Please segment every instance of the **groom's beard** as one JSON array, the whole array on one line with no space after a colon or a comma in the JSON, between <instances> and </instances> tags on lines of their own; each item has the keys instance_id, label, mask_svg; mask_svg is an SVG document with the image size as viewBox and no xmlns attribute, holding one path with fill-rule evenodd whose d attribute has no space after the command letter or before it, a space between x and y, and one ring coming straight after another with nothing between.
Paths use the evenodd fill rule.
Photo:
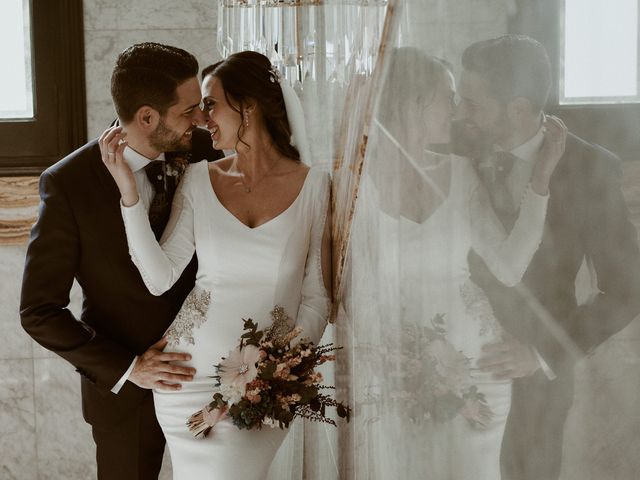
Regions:
<instances>
[{"instance_id":1,"label":"groom's beard","mask_svg":"<svg viewBox=\"0 0 640 480\"><path fill-rule=\"evenodd\" d=\"M168 128L167 127L162 118L161 118L156 128L152 133L149 140L151 146L158 151L163 152L188 151L191 149L192 143L191 137L187 137Z\"/></svg>"}]
</instances>

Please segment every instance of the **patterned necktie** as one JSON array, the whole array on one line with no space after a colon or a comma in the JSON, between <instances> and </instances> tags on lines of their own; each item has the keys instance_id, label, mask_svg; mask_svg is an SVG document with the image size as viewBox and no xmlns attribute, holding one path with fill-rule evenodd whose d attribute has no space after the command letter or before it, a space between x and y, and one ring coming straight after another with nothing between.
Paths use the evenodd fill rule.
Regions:
<instances>
[{"instance_id":1,"label":"patterned necktie","mask_svg":"<svg viewBox=\"0 0 640 480\"><path fill-rule=\"evenodd\" d=\"M149 163L145 168L145 172L150 182L153 186L155 192L149 208L149 215L150 223L156 239L160 238L168 221L171 208L171 203L170 192L167 191L166 184L166 178L164 166L164 161L155 160Z\"/></svg>"},{"instance_id":2,"label":"patterned necktie","mask_svg":"<svg viewBox=\"0 0 640 480\"><path fill-rule=\"evenodd\" d=\"M517 218L518 208L514 203L513 198L507 184L507 179L512 169L517 157L509 152L503 151L499 151L494 154L494 158L492 164L493 168L488 168L483 178L489 192L492 204L495 212L507 231L510 232Z\"/></svg>"}]
</instances>

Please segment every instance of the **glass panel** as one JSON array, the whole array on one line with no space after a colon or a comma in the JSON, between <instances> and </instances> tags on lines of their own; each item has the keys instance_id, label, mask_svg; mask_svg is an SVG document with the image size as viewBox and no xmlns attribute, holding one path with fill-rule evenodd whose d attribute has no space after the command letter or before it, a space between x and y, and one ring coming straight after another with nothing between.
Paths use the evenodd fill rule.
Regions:
<instances>
[{"instance_id":1,"label":"glass panel","mask_svg":"<svg viewBox=\"0 0 640 480\"><path fill-rule=\"evenodd\" d=\"M551 119L543 129L540 112L520 108L511 95L544 105L550 64L540 69L540 50L524 39L477 44L507 33L511 19L549 2L489 0L389 0L386 4L369 0L220 0L218 43L222 55L249 48L266 53L301 96L310 139L312 163L317 167L332 161L332 212L335 270L336 324L326 330L324 341L344 347L324 378L353 409L350 422L337 428L296 423L274 461L269 479L287 480L488 478L534 478L586 478L633 478L639 462L627 462L639 445L632 433L640 383L632 374L638 363L638 322L608 341L640 311L626 292L637 292L636 271L640 269L635 236L619 189L613 157L570 136L565 144ZM637 97L637 1L608 2L618 10L606 11L603 1L567 1L566 96L573 102L634 101ZM554 176L547 210L531 208L540 199L528 190L535 163L551 159L550 144L566 151ZM516 372L518 365L514 351L521 353L530 370ZM521 33L537 31L544 25L524 24ZM613 122L609 121L597 125L600 136ZM505 149L522 158L510 164ZM545 19L555 18L556 9L543 11ZM626 176L627 194L637 185ZM460 104L452 105L456 83ZM595 354L585 358L582 351L597 348ZM586 136L585 141L596 143L602 137Z\"/></svg>"},{"instance_id":2,"label":"glass panel","mask_svg":"<svg viewBox=\"0 0 640 480\"><path fill-rule=\"evenodd\" d=\"M618 0L613 9L611 2L604 0L565 0L565 19L564 84L560 94L562 103L610 101L618 99L627 101L638 99L637 51L638 33L638 9L637 0Z\"/></svg>"},{"instance_id":3,"label":"glass panel","mask_svg":"<svg viewBox=\"0 0 640 480\"><path fill-rule=\"evenodd\" d=\"M3 60L3 72L2 87L0 91L0 119L32 118L34 114L33 99L33 81L31 51L31 24L30 0L3 0L0 4L0 56Z\"/></svg>"}]
</instances>

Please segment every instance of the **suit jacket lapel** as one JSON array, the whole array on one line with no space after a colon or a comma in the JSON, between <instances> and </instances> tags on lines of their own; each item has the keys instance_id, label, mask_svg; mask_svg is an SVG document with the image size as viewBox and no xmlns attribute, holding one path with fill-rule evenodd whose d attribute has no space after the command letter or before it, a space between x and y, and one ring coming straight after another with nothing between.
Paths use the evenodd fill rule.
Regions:
<instances>
[{"instance_id":1,"label":"suit jacket lapel","mask_svg":"<svg viewBox=\"0 0 640 480\"><path fill-rule=\"evenodd\" d=\"M97 192L96 196L99 204L96 214L100 216L101 223L103 223L103 231L109 232L111 241L117 241L119 248L123 248L128 251L126 235L120 209L120 200L121 196L118 188L111 175L102 161L98 148L96 147L96 153L89 158L94 172L97 179L96 186Z\"/></svg>"},{"instance_id":2,"label":"suit jacket lapel","mask_svg":"<svg viewBox=\"0 0 640 480\"><path fill-rule=\"evenodd\" d=\"M99 149L96 143L95 150L95 154L90 157L89 160L92 164L93 170L98 178L98 182L101 186L105 194L105 202L110 204L113 201L119 202L120 194L118 187L101 159Z\"/></svg>"}]
</instances>

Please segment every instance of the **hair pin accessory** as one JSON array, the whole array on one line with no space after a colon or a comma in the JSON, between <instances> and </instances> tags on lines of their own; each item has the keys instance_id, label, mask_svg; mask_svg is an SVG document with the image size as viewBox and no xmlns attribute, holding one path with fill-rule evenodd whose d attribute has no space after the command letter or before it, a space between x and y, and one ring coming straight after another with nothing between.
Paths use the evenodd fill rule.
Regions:
<instances>
[{"instance_id":1,"label":"hair pin accessory","mask_svg":"<svg viewBox=\"0 0 640 480\"><path fill-rule=\"evenodd\" d=\"M270 77L270 81L273 83L280 83L282 78L282 76L280 72L273 64L269 70Z\"/></svg>"}]
</instances>

